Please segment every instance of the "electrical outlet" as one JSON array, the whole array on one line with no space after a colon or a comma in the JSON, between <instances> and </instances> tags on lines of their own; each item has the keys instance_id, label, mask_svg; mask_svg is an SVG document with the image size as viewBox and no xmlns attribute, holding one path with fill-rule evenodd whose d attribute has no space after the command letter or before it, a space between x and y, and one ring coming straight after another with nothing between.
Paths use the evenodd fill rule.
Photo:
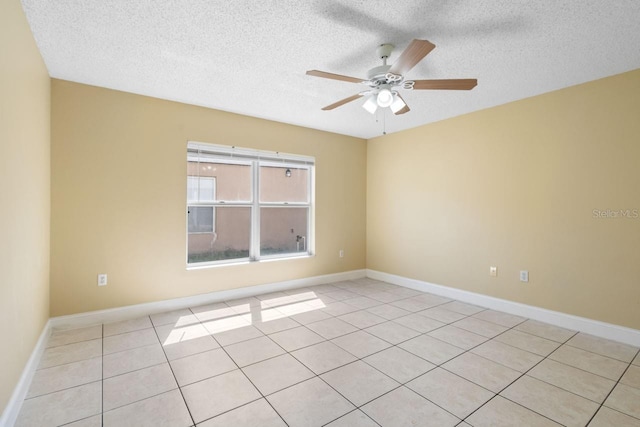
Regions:
<instances>
[{"instance_id":1,"label":"electrical outlet","mask_svg":"<svg viewBox=\"0 0 640 427\"><path fill-rule=\"evenodd\" d=\"M97 285L100 286L106 286L107 284L107 274L98 274L98 278Z\"/></svg>"},{"instance_id":2,"label":"electrical outlet","mask_svg":"<svg viewBox=\"0 0 640 427\"><path fill-rule=\"evenodd\" d=\"M529 276L528 271L524 270L522 271L520 271L520 281L523 282L528 282L529 280Z\"/></svg>"},{"instance_id":3,"label":"electrical outlet","mask_svg":"<svg viewBox=\"0 0 640 427\"><path fill-rule=\"evenodd\" d=\"M496 277L497 275L497 267L493 266L491 266L489 270L489 275L492 277Z\"/></svg>"},{"instance_id":4,"label":"electrical outlet","mask_svg":"<svg viewBox=\"0 0 640 427\"><path fill-rule=\"evenodd\" d=\"M343 258L344 256L344 251L345 250L341 249L339 251L339 258Z\"/></svg>"}]
</instances>

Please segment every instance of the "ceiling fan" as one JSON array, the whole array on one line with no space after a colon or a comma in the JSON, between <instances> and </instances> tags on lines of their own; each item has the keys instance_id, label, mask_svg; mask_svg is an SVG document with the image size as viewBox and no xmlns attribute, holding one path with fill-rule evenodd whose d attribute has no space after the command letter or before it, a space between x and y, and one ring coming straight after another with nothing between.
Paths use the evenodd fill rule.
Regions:
<instances>
[{"instance_id":1,"label":"ceiling fan","mask_svg":"<svg viewBox=\"0 0 640 427\"><path fill-rule=\"evenodd\" d=\"M378 107L384 108L388 107L397 115L411 111L398 91L403 90L470 90L478 84L476 79L415 80L405 80L405 74L409 71L428 54L434 49L435 45L426 40L414 39L410 44L400 55L396 62L392 65L387 65L387 60L396 46L389 44L382 44L377 49L377 55L383 60L383 65L375 67L369 70L366 79L357 78L315 70L306 71L307 75L367 85L369 89L324 107L322 110L331 110L360 98L367 97L362 107L373 115Z\"/></svg>"}]
</instances>

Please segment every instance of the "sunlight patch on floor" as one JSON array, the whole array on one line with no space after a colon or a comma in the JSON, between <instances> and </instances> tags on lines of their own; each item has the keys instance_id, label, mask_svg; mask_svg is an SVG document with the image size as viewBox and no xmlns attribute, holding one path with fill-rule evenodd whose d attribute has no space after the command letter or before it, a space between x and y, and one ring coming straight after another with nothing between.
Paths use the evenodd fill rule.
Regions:
<instances>
[{"instance_id":1,"label":"sunlight patch on floor","mask_svg":"<svg viewBox=\"0 0 640 427\"><path fill-rule=\"evenodd\" d=\"M299 314L321 309L326 307L325 303L313 292L305 292L296 294L264 300L256 305L245 303L234 304L231 300L226 305L218 304L212 304L210 310L199 311L195 315L181 316L176 322L173 329L165 340L163 346L173 345L186 341L237 329L251 325L258 322L268 322Z\"/></svg>"}]
</instances>

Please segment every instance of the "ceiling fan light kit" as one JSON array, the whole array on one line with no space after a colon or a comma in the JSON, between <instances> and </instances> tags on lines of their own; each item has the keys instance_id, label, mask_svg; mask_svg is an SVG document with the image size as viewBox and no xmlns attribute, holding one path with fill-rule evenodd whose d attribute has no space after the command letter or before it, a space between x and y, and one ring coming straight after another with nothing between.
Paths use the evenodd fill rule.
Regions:
<instances>
[{"instance_id":1,"label":"ceiling fan light kit","mask_svg":"<svg viewBox=\"0 0 640 427\"><path fill-rule=\"evenodd\" d=\"M378 91L376 99L379 106L385 108L390 106L393 102L393 95L390 89L390 85L381 85Z\"/></svg>"},{"instance_id":2,"label":"ceiling fan light kit","mask_svg":"<svg viewBox=\"0 0 640 427\"><path fill-rule=\"evenodd\" d=\"M328 111L365 96L365 101L362 106L365 110L374 115L378 107L391 109L394 114L399 115L411 111L398 91L402 90L470 90L478 84L476 79L419 80L405 80L404 75L409 71L429 53L434 49L435 45L426 40L414 39L400 55L397 61L392 65L387 65L387 60L394 49L394 45L388 44L383 44L378 47L376 52L383 64L369 70L367 74L367 80L315 70L307 70L307 75L367 85L369 89L325 107L321 109Z\"/></svg>"},{"instance_id":3,"label":"ceiling fan light kit","mask_svg":"<svg viewBox=\"0 0 640 427\"><path fill-rule=\"evenodd\" d=\"M372 114L373 114L377 111L378 105L377 100L374 94L370 94L366 99L362 106L365 110Z\"/></svg>"},{"instance_id":4,"label":"ceiling fan light kit","mask_svg":"<svg viewBox=\"0 0 640 427\"><path fill-rule=\"evenodd\" d=\"M394 100L390 106L390 108L394 114L398 114L399 111L406 107L406 104L400 96L396 94L394 97Z\"/></svg>"}]
</instances>

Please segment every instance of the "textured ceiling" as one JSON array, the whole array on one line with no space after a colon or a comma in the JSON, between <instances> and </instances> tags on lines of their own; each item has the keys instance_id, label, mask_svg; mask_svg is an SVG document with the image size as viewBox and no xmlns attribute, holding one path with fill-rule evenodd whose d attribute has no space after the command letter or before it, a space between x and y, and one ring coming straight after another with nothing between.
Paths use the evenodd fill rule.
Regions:
<instances>
[{"instance_id":1,"label":"textured ceiling","mask_svg":"<svg viewBox=\"0 0 640 427\"><path fill-rule=\"evenodd\" d=\"M261 1L173 0L21 0L31 27L51 77L162 98L364 138L397 131L638 68L640 68L640 0L493 0L474 1L410 0L397 2L381 1L325 1L265 0ZM364 78L368 69L381 64L374 53L378 44L391 42L397 46L390 64L413 38L427 39L438 47L406 75L413 79L478 78L478 86L471 91L424 91L402 92L412 111L396 117L387 108L384 114L369 115L358 100L328 112L320 108L365 89L361 85L306 76L304 71L314 69Z\"/></svg>"}]
</instances>

